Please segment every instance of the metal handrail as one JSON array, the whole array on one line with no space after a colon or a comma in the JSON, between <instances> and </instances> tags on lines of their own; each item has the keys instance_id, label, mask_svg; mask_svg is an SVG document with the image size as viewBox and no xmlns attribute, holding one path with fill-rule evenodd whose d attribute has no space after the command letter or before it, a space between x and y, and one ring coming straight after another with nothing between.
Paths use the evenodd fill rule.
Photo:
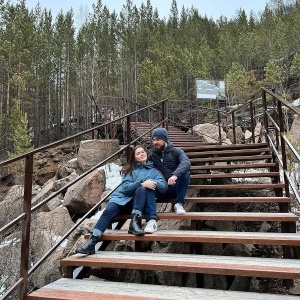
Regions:
<instances>
[{"instance_id":1,"label":"metal handrail","mask_svg":"<svg viewBox=\"0 0 300 300\"><path fill-rule=\"evenodd\" d=\"M168 104L169 100L165 99L156 103L127 114L112 121L96 126L84 131L50 144L43 146L32 151L4 161L0 163L0 167L25 159L24 199L23 211L20 215L0 229L0 234L2 235L15 225L22 224L22 244L20 274L19 280L6 292L2 299L8 299L12 293L19 289L20 291L19 297L22 299L26 298L28 276L30 276L69 235L89 216L109 197L109 194L98 202L95 206L86 213L81 220L77 223L28 271L29 252L30 224L31 214L44 205L56 196L104 164L108 161L124 151L127 151L127 159L129 155L130 146L159 126L168 126L168 122L172 122L168 117L169 111ZM111 124L122 121L126 121L127 134L125 146L109 157L90 169L80 176L36 205L31 208L32 188L32 180L34 155L42 151L52 148L79 137L93 132ZM238 112L248 106L250 107L251 127L253 137L252 142L254 142L254 120L262 117L264 126L263 131L267 141L274 154L277 158L280 167L283 171L286 196L289 196L289 188L290 186L300 204L299 193L293 183L287 171L287 158L285 144L291 151L299 162L300 156L289 141L285 135L285 128L283 120L282 109L283 106L300 116L300 110L290 104L279 95L268 89L262 88L262 97L257 99L250 100L241 106L228 112L217 109L209 109L217 114L218 119L220 142L221 142L221 129L220 114L223 114L232 121L234 143L237 143L235 131L235 117ZM161 110L155 110L161 112L161 118L159 123L152 124L150 129L146 132L133 140L130 134L131 117L137 115L146 110L154 111L156 106L161 106ZM272 108L278 116L278 120L274 119L269 112L269 107L267 104L267 95L272 97L274 107ZM255 108L254 104L260 100L264 112L254 115ZM271 130L276 130L276 141L273 141L270 134ZM203 109L205 108L189 102L190 107L197 107ZM268 125L272 124L272 128Z\"/></svg>"},{"instance_id":2,"label":"metal handrail","mask_svg":"<svg viewBox=\"0 0 300 300\"><path fill-rule=\"evenodd\" d=\"M70 234L82 223L80 222L74 225L41 259L28 271L29 259L29 248L30 232L31 214L48 202L60 193L68 188L114 157L124 151L127 151L127 158L129 158L130 150L130 146L135 143L141 138L148 133L148 131L134 140L131 139L130 130L131 117L142 112L156 107L162 105L162 121L150 129L149 132L155 128L161 124L167 123L167 118L165 118L165 105L168 100L166 99L151 105L144 107L108 122L102 124L58 141L38 148L34 150L11 159L0 162L0 167L6 166L18 161L25 160L24 198L23 201L23 213L18 216L0 229L0 233L4 236L7 231L14 226L21 223L22 227L21 257L20 268L20 278L2 297L3 300L8 299L19 287L19 299L24 299L27 294L27 286L28 278L65 239ZM31 207L33 172L33 167L34 155L48 149L52 148L79 137L95 131L114 123L120 122L122 120L126 120L127 126L127 130L126 145L115 153L87 171L83 174L33 207ZM101 203L111 194L109 194L96 204L85 216L87 216L97 209Z\"/></svg>"}]
</instances>

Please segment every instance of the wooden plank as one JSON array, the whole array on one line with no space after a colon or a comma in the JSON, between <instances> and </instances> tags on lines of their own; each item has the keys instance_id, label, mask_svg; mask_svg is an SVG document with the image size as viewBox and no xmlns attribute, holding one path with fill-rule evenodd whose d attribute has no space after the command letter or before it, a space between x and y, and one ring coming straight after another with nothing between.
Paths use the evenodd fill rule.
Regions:
<instances>
[{"instance_id":1,"label":"wooden plank","mask_svg":"<svg viewBox=\"0 0 300 300\"><path fill-rule=\"evenodd\" d=\"M285 213L251 212L188 212L184 214L178 214L170 212L165 213L157 213L157 218L161 220L169 219L186 220L211 220L234 221L267 221L288 222L292 222L299 221L299 216L291 213ZM116 216L115 220L131 219L131 215L121 215L117 217Z\"/></svg>"},{"instance_id":2,"label":"wooden plank","mask_svg":"<svg viewBox=\"0 0 300 300\"><path fill-rule=\"evenodd\" d=\"M292 259L249 257L221 256L165 253L133 252L101 251L93 255L83 256L78 254L65 258L61 260L61 266L79 266L99 268L116 268L125 269L148 270L155 270L177 272L202 273L211 274L257 277L292 279L300 279L300 260Z\"/></svg>"},{"instance_id":3,"label":"wooden plank","mask_svg":"<svg viewBox=\"0 0 300 300\"><path fill-rule=\"evenodd\" d=\"M289 203L291 202L291 198L287 197L186 197L185 200L186 203L241 203L256 202L260 202L264 203L268 202L273 203ZM170 201L172 201L171 198Z\"/></svg>"},{"instance_id":4,"label":"wooden plank","mask_svg":"<svg viewBox=\"0 0 300 300\"><path fill-rule=\"evenodd\" d=\"M259 148L257 149L247 149L245 152L245 149L237 150L219 150L213 151L193 152L187 152L188 157L192 158L193 157L213 156L215 155L220 156L222 155L227 156L247 155L260 153L265 152L270 152L270 149L268 148Z\"/></svg>"},{"instance_id":5,"label":"wooden plank","mask_svg":"<svg viewBox=\"0 0 300 300\"><path fill-rule=\"evenodd\" d=\"M111 241L122 240L145 241L163 241L184 242L203 243L201 242L212 243L228 243L251 244L279 245L300 246L300 235L296 233L283 233L261 232L242 232L220 231L206 231L164 230L160 230L152 234L147 234L143 236L137 236L129 234L127 230L106 230L100 240L107 240ZM84 236L87 240L89 237L89 233Z\"/></svg>"},{"instance_id":6,"label":"wooden plank","mask_svg":"<svg viewBox=\"0 0 300 300\"><path fill-rule=\"evenodd\" d=\"M272 157L272 155L254 155L250 156L246 156L226 157L217 157L199 158L192 158L190 159L191 163L195 163L214 162L233 161L243 161L262 160L271 159Z\"/></svg>"},{"instance_id":7,"label":"wooden plank","mask_svg":"<svg viewBox=\"0 0 300 300\"><path fill-rule=\"evenodd\" d=\"M205 185L189 185L189 189L202 189L209 190L213 189L216 190L221 189L219 190L230 189L276 189L280 189L284 188L284 184L271 184L273 183L267 184L261 184L257 183L253 184L241 184L237 183L239 184L233 184L213 185L209 185L211 184Z\"/></svg>"},{"instance_id":8,"label":"wooden plank","mask_svg":"<svg viewBox=\"0 0 300 300\"><path fill-rule=\"evenodd\" d=\"M251 164L226 164L204 165L192 166L191 165L190 170L205 170L228 169L243 169L254 168L252 169L261 168L267 168L274 167L277 165L274 163L255 163Z\"/></svg>"},{"instance_id":9,"label":"wooden plank","mask_svg":"<svg viewBox=\"0 0 300 300\"><path fill-rule=\"evenodd\" d=\"M154 299L177 300L192 300L196 299L205 300L277 300L296 300L296 296L248 292L210 289L192 288L186 287L168 286L120 282L100 281L81 279L83 280L75 279L62 278L38 290L31 293L25 300L59 299L62 300L139 300Z\"/></svg>"},{"instance_id":10,"label":"wooden plank","mask_svg":"<svg viewBox=\"0 0 300 300\"><path fill-rule=\"evenodd\" d=\"M250 173L222 173L202 174L192 174L191 173L190 178L199 179L204 179L223 178L248 178L267 177L279 177L279 173L277 172L257 172L253 173L248 172Z\"/></svg>"},{"instance_id":11,"label":"wooden plank","mask_svg":"<svg viewBox=\"0 0 300 300\"><path fill-rule=\"evenodd\" d=\"M253 149L269 147L267 143L258 143L256 144L240 144L224 145L214 144L198 146L186 147L183 149L187 152L200 151L212 150L221 149L225 150L226 149Z\"/></svg>"}]
</instances>

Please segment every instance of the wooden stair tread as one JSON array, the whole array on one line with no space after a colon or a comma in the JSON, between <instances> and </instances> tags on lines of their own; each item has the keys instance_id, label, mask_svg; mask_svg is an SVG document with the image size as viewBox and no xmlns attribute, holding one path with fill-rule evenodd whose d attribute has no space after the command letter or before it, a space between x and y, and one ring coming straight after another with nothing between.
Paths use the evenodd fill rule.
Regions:
<instances>
[{"instance_id":1,"label":"wooden stair tread","mask_svg":"<svg viewBox=\"0 0 300 300\"><path fill-rule=\"evenodd\" d=\"M202 174L192 174L191 173L190 178L199 179L204 179L223 178L244 178L263 177L277 177L280 175L279 172L251 172L247 173L222 173Z\"/></svg>"},{"instance_id":2,"label":"wooden stair tread","mask_svg":"<svg viewBox=\"0 0 300 300\"><path fill-rule=\"evenodd\" d=\"M203 242L210 243L229 243L252 244L282 245L300 246L300 235L296 233L283 233L261 232L246 232L224 231L209 231L173 230L159 230L152 234L147 234L143 236L137 236L129 234L127 230L107 230L102 234L101 240L122 240L145 241L165 241L201 243ZM86 233L85 237L86 239L90 236Z\"/></svg>"},{"instance_id":3,"label":"wooden stair tread","mask_svg":"<svg viewBox=\"0 0 300 300\"><path fill-rule=\"evenodd\" d=\"M274 167L277 165L274 163L255 163L251 164L224 164L206 165L191 166L190 169L191 170L205 170L210 169L208 170L225 169L245 169L249 168L253 169L260 168L267 168Z\"/></svg>"},{"instance_id":4,"label":"wooden stair tread","mask_svg":"<svg viewBox=\"0 0 300 300\"><path fill-rule=\"evenodd\" d=\"M197 140L193 141L185 142L176 141L172 141L172 144L176 147L182 147L193 144L199 145L200 144L205 144L205 142L201 142L200 140Z\"/></svg>"},{"instance_id":5,"label":"wooden stair tread","mask_svg":"<svg viewBox=\"0 0 300 300\"><path fill-rule=\"evenodd\" d=\"M223 157L214 157L196 158L190 158L191 163L201 163L214 161L214 162L233 161L243 161L262 160L271 159L272 157L272 155L254 155L250 156L239 156L229 157L231 156Z\"/></svg>"},{"instance_id":6,"label":"wooden stair tread","mask_svg":"<svg viewBox=\"0 0 300 300\"><path fill-rule=\"evenodd\" d=\"M172 219L185 220L212 220L235 221L265 221L292 222L299 221L299 217L297 215L290 213L280 213L258 212L188 212L184 214L178 214L171 212L165 213L157 213L158 220ZM115 220L127 219L131 219L131 215L121 215L117 217L116 216Z\"/></svg>"},{"instance_id":7,"label":"wooden stair tread","mask_svg":"<svg viewBox=\"0 0 300 300\"><path fill-rule=\"evenodd\" d=\"M199 299L204 300L263 300L296 300L295 296L248 292L222 290L195 288L172 286L168 286L145 284L120 282L102 281L94 281L96 280L62 278L41 288L41 289L34 291L26 297L26 300L59 299L62 300L150 300L155 299L176 300L180 300L184 299L189 300Z\"/></svg>"},{"instance_id":8,"label":"wooden stair tread","mask_svg":"<svg viewBox=\"0 0 300 300\"><path fill-rule=\"evenodd\" d=\"M247 149L247 151L244 150L246 149L232 150L217 150L213 151L197 152L187 152L188 157L192 158L193 157L199 157L217 155L217 156L224 155L234 156L239 155L246 155L260 153L264 152L268 152L271 150L268 148L259 148L257 149Z\"/></svg>"},{"instance_id":9,"label":"wooden stair tread","mask_svg":"<svg viewBox=\"0 0 300 300\"><path fill-rule=\"evenodd\" d=\"M152 270L199 273L226 275L275 278L296 279L300 279L300 260L294 259L271 258L251 257L220 256L168 253L131 252L104 251L100 251L93 255L85 256L78 254L65 258L61 260L61 266L78 266L100 268L118 268L125 269Z\"/></svg>"},{"instance_id":10,"label":"wooden stair tread","mask_svg":"<svg viewBox=\"0 0 300 300\"><path fill-rule=\"evenodd\" d=\"M185 200L186 203L231 203L262 202L283 203L287 203L291 202L291 198L287 197L186 197ZM157 202L159 203L159 199ZM172 202L174 201L169 200Z\"/></svg>"},{"instance_id":11,"label":"wooden stair tread","mask_svg":"<svg viewBox=\"0 0 300 300\"><path fill-rule=\"evenodd\" d=\"M222 145L215 143L214 144L206 145L193 146L189 147L184 147L184 151L188 152L199 151L215 150L220 149L226 150L235 149L253 149L269 147L267 143L246 144L236 144L226 145Z\"/></svg>"},{"instance_id":12,"label":"wooden stair tread","mask_svg":"<svg viewBox=\"0 0 300 300\"><path fill-rule=\"evenodd\" d=\"M221 190L228 189L276 189L280 188L280 189L284 188L284 184L277 183L276 185L275 183L265 184L256 183L250 184L243 184L237 183L239 184L229 184L213 185L207 184L209 185L189 185L189 189L216 189L214 190L223 189Z\"/></svg>"}]
</instances>

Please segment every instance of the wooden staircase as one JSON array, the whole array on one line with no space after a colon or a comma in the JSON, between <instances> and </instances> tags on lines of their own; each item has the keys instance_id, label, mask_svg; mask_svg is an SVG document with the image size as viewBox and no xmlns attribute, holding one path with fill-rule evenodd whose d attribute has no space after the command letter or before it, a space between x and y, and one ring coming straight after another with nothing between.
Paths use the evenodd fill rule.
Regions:
<instances>
[{"instance_id":1,"label":"wooden staircase","mask_svg":"<svg viewBox=\"0 0 300 300\"><path fill-rule=\"evenodd\" d=\"M264 299L296 299L296 296L284 294L260 293L210 289L203 288L203 274L230 276L238 276L283 279L288 285L295 279L300 279L300 262L299 257L300 235L296 233L296 223L300 217L289 212L291 199L283 194L284 185L280 183L280 176L277 164L272 161L272 156L267 144L221 145L202 143L196 138L173 127L169 127L170 137L174 145L182 147L191 159L191 182L186 200L187 205L195 209L183 215L177 215L172 212L158 212L158 218L163 227L165 221L178 220L189 222L189 230L169 229L140 237L129 234L122 227L130 215L122 216L115 220L119 223L114 230L107 230L103 235L101 248L105 251L98 251L95 255L85 256L77 254L60 260L65 277L29 294L26 299L123 299ZM92 267L108 270L140 270L172 273L174 280L169 286L127 282L114 282L107 280L72 279L74 269L82 266L85 271ZM229 256L199 253L199 246L207 243L218 244L247 244L277 246L282 246L282 257ZM277 230L264 232L259 230L245 231L243 226L239 231L208 230L205 222L213 220L219 222L227 221L237 223L275 222ZM142 245L146 242L164 242L185 243L184 251L180 253L144 252ZM105 250L110 241L133 241L135 245L135 252ZM186 286L188 274L196 274L196 286L190 287ZM149 127L141 123L138 131L146 131Z\"/></svg>"}]
</instances>

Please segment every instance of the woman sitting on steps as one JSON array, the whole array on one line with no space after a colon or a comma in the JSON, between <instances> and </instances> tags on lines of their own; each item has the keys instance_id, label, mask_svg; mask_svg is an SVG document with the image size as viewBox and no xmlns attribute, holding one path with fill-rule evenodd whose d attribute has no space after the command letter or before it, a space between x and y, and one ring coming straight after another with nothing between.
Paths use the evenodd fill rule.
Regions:
<instances>
[{"instance_id":1,"label":"woman sitting on steps","mask_svg":"<svg viewBox=\"0 0 300 300\"><path fill-rule=\"evenodd\" d=\"M75 250L76 253L89 254L95 254L95 246L99 241L99 239L108 226L114 218L121 214L125 214L132 213L132 218L129 227L128 233L141 236L147 233L157 232L156 212L155 189L162 193L166 191L168 187L164 178L160 172L154 168L153 163L147 161L148 157L146 149L139 145L132 150L129 162L125 165L121 171L123 176L121 185L112 193L109 201L103 213L97 222L87 242L81 247ZM147 223L144 229L142 229L141 218L143 212L144 212Z\"/></svg>"}]
</instances>

